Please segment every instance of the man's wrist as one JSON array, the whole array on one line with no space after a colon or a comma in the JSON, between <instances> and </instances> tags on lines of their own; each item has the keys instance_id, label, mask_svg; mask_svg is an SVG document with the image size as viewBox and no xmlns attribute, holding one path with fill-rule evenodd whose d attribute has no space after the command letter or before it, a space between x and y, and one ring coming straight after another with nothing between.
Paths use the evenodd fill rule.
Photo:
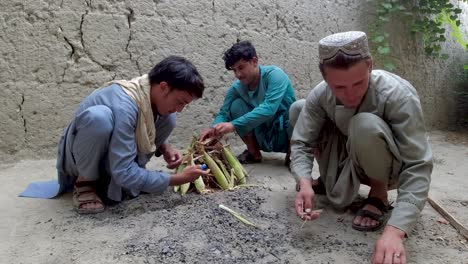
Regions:
<instances>
[{"instance_id":1,"label":"man's wrist","mask_svg":"<svg viewBox=\"0 0 468 264\"><path fill-rule=\"evenodd\" d=\"M170 147L169 143L164 143L160 145L159 149L161 153L165 153Z\"/></svg>"},{"instance_id":2,"label":"man's wrist","mask_svg":"<svg viewBox=\"0 0 468 264\"><path fill-rule=\"evenodd\" d=\"M296 191L298 192L306 188L312 188L312 179L310 178L299 177L299 178L296 184Z\"/></svg>"},{"instance_id":3,"label":"man's wrist","mask_svg":"<svg viewBox=\"0 0 468 264\"><path fill-rule=\"evenodd\" d=\"M391 225L387 225L384 230L383 234L387 234L386 233L398 236L399 238L404 239L406 235L406 233L402 230L398 228Z\"/></svg>"}]
</instances>

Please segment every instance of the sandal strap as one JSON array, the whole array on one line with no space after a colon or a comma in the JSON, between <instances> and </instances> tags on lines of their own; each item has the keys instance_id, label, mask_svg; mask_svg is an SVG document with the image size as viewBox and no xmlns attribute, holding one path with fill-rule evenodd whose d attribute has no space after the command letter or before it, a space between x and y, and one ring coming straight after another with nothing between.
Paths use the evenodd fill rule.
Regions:
<instances>
[{"instance_id":1,"label":"sandal strap","mask_svg":"<svg viewBox=\"0 0 468 264\"><path fill-rule=\"evenodd\" d=\"M381 224L385 219L385 214L378 214L371 211L365 209L361 209L358 213L357 215L361 216L362 217L367 217L380 222Z\"/></svg>"},{"instance_id":2,"label":"sandal strap","mask_svg":"<svg viewBox=\"0 0 468 264\"><path fill-rule=\"evenodd\" d=\"M90 192L95 193L96 191L96 189L94 187L90 186L79 186L81 187L75 186L74 188L74 192L75 192L80 195L81 194L88 193L92 193Z\"/></svg>"},{"instance_id":3,"label":"sandal strap","mask_svg":"<svg viewBox=\"0 0 468 264\"><path fill-rule=\"evenodd\" d=\"M247 163L258 162L262 160L260 159L255 159L253 155L247 150L243 150L245 151L241 154L237 156L237 160L238 159L240 163Z\"/></svg>"},{"instance_id":4,"label":"sandal strap","mask_svg":"<svg viewBox=\"0 0 468 264\"><path fill-rule=\"evenodd\" d=\"M80 193L76 198L76 199L80 204L81 205L88 203L98 203L102 204L102 202L98 195L97 194L92 192L87 192L85 193Z\"/></svg>"},{"instance_id":5,"label":"sandal strap","mask_svg":"<svg viewBox=\"0 0 468 264\"><path fill-rule=\"evenodd\" d=\"M386 205L381 199L374 197L369 197L363 201L363 204L366 205L370 205L374 206L378 209L383 213L385 213L394 208L390 205ZM365 211L367 211L366 209Z\"/></svg>"}]
</instances>

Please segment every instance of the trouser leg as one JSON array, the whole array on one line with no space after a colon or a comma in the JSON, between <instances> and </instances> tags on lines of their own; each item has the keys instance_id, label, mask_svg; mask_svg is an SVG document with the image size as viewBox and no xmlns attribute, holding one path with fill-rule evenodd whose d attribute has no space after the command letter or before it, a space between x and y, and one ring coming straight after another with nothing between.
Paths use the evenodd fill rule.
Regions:
<instances>
[{"instance_id":1,"label":"trouser leg","mask_svg":"<svg viewBox=\"0 0 468 264\"><path fill-rule=\"evenodd\" d=\"M347 146L350 158L364 184L371 185L366 182L366 178L390 185L394 184L400 165L399 153L394 140L392 132L388 125L379 117L370 113L361 113L354 116L350 122Z\"/></svg>"},{"instance_id":2,"label":"trouser leg","mask_svg":"<svg viewBox=\"0 0 468 264\"><path fill-rule=\"evenodd\" d=\"M110 138L114 128L114 118L111 109L106 106L99 105L88 108L77 116L75 120L75 136L72 148L72 153L76 166L78 172L78 176L90 181L94 181L98 180L100 176L100 172L103 168L104 159L108 151Z\"/></svg>"},{"instance_id":3,"label":"trouser leg","mask_svg":"<svg viewBox=\"0 0 468 264\"><path fill-rule=\"evenodd\" d=\"M231 105L230 110L231 120L233 120L240 117L244 115L252 110L252 108L246 104L243 100L239 99L235 99ZM260 148L253 130L245 135L240 135L242 139L246 145L249 152L256 157L261 157Z\"/></svg>"}]
</instances>

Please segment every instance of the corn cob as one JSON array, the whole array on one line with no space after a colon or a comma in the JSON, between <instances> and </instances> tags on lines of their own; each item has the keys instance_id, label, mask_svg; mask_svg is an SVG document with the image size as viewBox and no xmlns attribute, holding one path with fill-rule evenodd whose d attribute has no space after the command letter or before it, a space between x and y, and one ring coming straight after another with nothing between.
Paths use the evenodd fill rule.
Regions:
<instances>
[{"instance_id":1,"label":"corn cob","mask_svg":"<svg viewBox=\"0 0 468 264\"><path fill-rule=\"evenodd\" d=\"M199 176L194 182L195 187L198 192L200 193L204 192L205 188L205 185L202 176ZM196 165L195 164L193 160L193 155L191 155L190 160L192 166Z\"/></svg>"},{"instance_id":2,"label":"corn cob","mask_svg":"<svg viewBox=\"0 0 468 264\"><path fill-rule=\"evenodd\" d=\"M185 163L181 163L176 169L175 173L180 173L185 169L187 165ZM178 185L180 186L174 186L174 191L177 192L180 190L182 193L182 185ZM186 193L188 189L187 187L187 190L185 190ZM185 186L184 188L186 188Z\"/></svg>"},{"instance_id":3,"label":"corn cob","mask_svg":"<svg viewBox=\"0 0 468 264\"><path fill-rule=\"evenodd\" d=\"M222 171L210 155L204 151L203 153L205 162L208 166L213 174L219 186L224 190L228 189L229 186L225 176Z\"/></svg>"},{"instance_id":4,"label":"corn cob","mask_svg":"<svg viewBox=\"0 0 468 264\"><path fill-rule=\"evenodd\" d=\"M234 170L232 167L231 170L229 184L229 189L233 189L235 184L235 175Z\"/></svg>"},{"instance_id":5,"label":"corn cob","mask_svg":"<svg viewBox=\"0 0 468 264\"><path fill-rule=\"evenodd\" d=\"M185 195L189 189L190 185L190 182L180 185L180 191L181 195Z\"/></svg>"},{"instance_id":6,"label":"corn cob","mask_svg":"<svg viewBox=\"0 0 468 264\"><path fill-rule=\"evenodd\" d=\"M227 147L223 147L223 152L231 167L232 168L233 168L238 181L241 184L245 184L246 182L245 175L242 164L238 161L238 160Z\"/></svg>"}]
</instances>

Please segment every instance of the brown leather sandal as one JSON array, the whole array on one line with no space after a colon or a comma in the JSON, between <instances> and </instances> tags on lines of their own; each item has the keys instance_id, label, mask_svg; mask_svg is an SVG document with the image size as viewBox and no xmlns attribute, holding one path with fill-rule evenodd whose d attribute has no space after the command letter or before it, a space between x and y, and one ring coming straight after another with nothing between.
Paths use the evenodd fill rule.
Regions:
<instances>
[{"instance_id":1,"label":"brown leather sandal","mask_svg":"<svg viewBox=\"0 0 468 264\"><path fill-rule=\"evenodd\" d=\"M75 184L73 192L73 205L79 214L91 214L103 212L105 209L105 205L99 197L96 192L95 186L95 182L80 182ZM83 208L83 205L91 203L99 204L102 205L96 208Z\"/></svg>"},{"instance_id":2,"label":"brown leather sandal","mask_svg":"<svg viewBox=\"0 0 468 264\"><path fill-rule=\"evenodd\" d=\"M238 155L237 158L238 159L240 163L245 164L260 163L262 162L262 158L257 159L247 150L245 150L242 154Z\"/></svg>"},{"instance_id":3,"label":"brown leather sandal","mask_svg":"<svg viewBox=\"0 0 468 264\"><path fill-rule=\"evenodd\" d=\"M356 216L366 217L379 222L375 225L371 226L363 226L354 224L354 220L353 218L352 228L359 231L370 232L375 231L381 228L384 224L388 218L388 212L393 209L393 206L387 205L381 200L375 197L368 197L363 203L362 207L357 212ZM367 205L372 205L378 209L382 214L378 214L363 208Z\"/></svg>"}]
</instances>

